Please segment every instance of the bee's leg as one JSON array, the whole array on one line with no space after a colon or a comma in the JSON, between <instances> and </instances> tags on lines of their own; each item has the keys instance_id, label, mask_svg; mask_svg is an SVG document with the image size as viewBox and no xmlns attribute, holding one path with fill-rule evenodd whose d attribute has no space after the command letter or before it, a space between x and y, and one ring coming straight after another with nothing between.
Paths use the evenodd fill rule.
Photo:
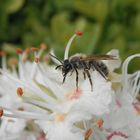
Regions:
<instances>
[{"instance_id":1,"label":"bee's leg","mask_svg":"<svg viewBox=\"0 0 140 140\"><path fill-rule=\"evenodd\" d=\"M76 73L76 87L78 91L78 72L76 68L74 68Z\"/></svg>"},{"instance_id":2,"label":"bee's leg","mask_svg":"<svg viewBox=\"0 0 140 140\"><path fill-rule=\"evenodd\" d=\"M63 77L63 82L61 83L64 83L66 78L66 76Z\"/></svg>"},{"instance_id":3,"label":"bee's leg","mask_svg":"<svg viewBox=\"0 0 140 140\"><path fill-rule=\"evenodd\" d=\"M86 75L84 70L83 72L84 80L86 80Z\"/></svg>"},{"instance_id":4,"label":"bee's leg","mask_svg":"<svg viewBox=\"0 0 140 140\"><path fill-rule=\"evenodd\" d=\"M55 69L57 69L62 66L64 65L58 65L58 67L57 65Z\"/></svg>"},{"instance_id":5,"label":"bee's leg","mask_svg":"<svg viewBox=\"0 0 140 140\"><path fill-rule=\"evenodd\" d=\"M74 71L74 69L73 69L70 74L70 77Z\"/></svg>"},{"instance_id":6,"label":"bee's leg","mask_svg":"<svg viewBox=\"0 0 140 140\"><path fill-rule=\"evenodd\" d=\"M96 63L93 63L94 68L98 71L105 80L109 80L108 79L106 76L100 69L97 65Z\"/></svg>"},{"instance_id":7,"label":"bee's leg","mask_svg":"<svg viewBox=\"0 0 140 140\"><path fill-rule=\"evenodd\" d=\"M61 83L64 83L66 78L66 74L67 75L66 73L63 77L63 82Z\"/></svg>"},{"instance_id":8,"label":"bee's leg","mask_svg":"<svg viewBox=\"0 0 140 140\"><path fill-rule=\"evenodd\" d=\"M91 78L91 76L88 70L86 68L85 71L88 77L91 87L91 91L93 91L93 84Z\"/></svg>"},{"instance_id":9,"label":"bee's leg","mask_svg":"<svg viewBox=\"0 0 140 140\"><path fill-rule=\"evenodd\" d=\"M87 65L84 61L81 62L82 68L85 70L83 72L84 80L86 80L86 76L85 69L89 70L87 69L89 69Z\"/></svg>"}]
</instances>

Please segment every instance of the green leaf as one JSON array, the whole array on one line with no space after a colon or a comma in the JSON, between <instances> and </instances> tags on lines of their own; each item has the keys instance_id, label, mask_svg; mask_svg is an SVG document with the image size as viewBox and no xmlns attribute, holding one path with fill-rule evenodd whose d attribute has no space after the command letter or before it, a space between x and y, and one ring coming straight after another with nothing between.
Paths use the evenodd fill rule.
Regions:
<instances>
[{"instance_id":1,"label":"green leaf","mask_svg":"<svg viewBox=\"0 0 140 140\"><path fill-rule=\"evenodd\" d=\"M9 13L7 14L12 13L13 13L19 10L23 5L25 0L5 0L4 3L4 5L6 13Z\"/></svg>"}]
</instances>

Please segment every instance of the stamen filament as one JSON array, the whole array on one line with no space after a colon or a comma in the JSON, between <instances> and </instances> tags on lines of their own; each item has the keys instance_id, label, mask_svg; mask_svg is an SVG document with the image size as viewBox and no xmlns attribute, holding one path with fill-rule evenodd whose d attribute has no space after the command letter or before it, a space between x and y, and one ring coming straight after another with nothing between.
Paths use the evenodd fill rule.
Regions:
<instances>
[{"instance_id":1,"label":"stamen filament","mask_svg":"<svg viewBox=\"0 0 140 140\"><path fill-rule=\"evenodd\" d=\"M55 103L56 101L51 97L46 94L44 94L44 92L40 89L32 85L29 85L31 84L26 81L25 83L23 80L19 80L11 76L7 73L0 69L1 74L2 73L8 78L20 84L25 87L26 87L30 90L36 95L37 95L41 98L44 99L48 99L46 100L50 103Z\"/></svg>"},{"instance_id":2,"label":"stamen filament","mask_svg":"<svg viewBox=\"0 0 140 140\"><path fill-rule=\"evenodd\" d=\"M134 55L133 55L127 58L124 62L122 66L122 72L123 80L122 78L123 82L122 81L123 85L123 88L124 86L123 91L125 93L127 93L126 89L127 90L126 86L127 88L128 84L128 80L129 82L128 77L129 77L128 74L128 65L131 60L137 57L140 57L140 54L136 54Z\"/></svg>"},{"instance_id":3,"label":"stamen filament","mask_svg":"<svg viewBox=\"0 0 140 140\"><path fill-rule=\"evenodd\" d=\"M25 97L22 98L25 102L39 106L43 108L47 108L53 111L56 110L52 107L54 106L50 103L44 102L38 100L32 99Z\"/></svg>"},{"instance_id":4,"label":"stamen filament","mask_svg":"<svg viewBox=\"0 0 140 140\"><path fill-rule=\"evenodd\" d=\"M84 33L80 32L76 32L70 39L67 44L66 48L65 49L64 60L67 59L68 59L69 51L70 47L72 42L76 36L80 36Z\"/></svg>"},{"instance_id":5,"label":"stamen filament","mask_svg":"<svg viewBox=\"0 0 140 140\"><path fill-rule=\"evenodd\" d=\"M50 116L49 116L45 114L41 114L41 115L37 113L30 112L24 111L20 111L12 110L8 108L3 107L4 111L4 112L3 116L7 117L11 117L25 119L38 119L36 120L41 119L41 120L44 119L42 120L50 119Z\"/></svg>"}]
</instances>

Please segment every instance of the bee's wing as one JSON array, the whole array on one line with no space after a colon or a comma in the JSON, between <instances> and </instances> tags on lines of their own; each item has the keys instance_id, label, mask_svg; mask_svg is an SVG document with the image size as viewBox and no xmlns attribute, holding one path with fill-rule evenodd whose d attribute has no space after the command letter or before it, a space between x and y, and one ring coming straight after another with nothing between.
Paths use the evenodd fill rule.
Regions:
<instances>
[{"instance_id":1,"label":"bee's wing","mask_svg":"<svg viewBox=\"0 0 140 140\"><path fill-rule=\"evenodd\" d=\"M90 60L116 60L118 59L114 57L116 56L110 55L93 55L91 56L81 57L81 60L89 61Z\"/></svg>"}]
</instances>

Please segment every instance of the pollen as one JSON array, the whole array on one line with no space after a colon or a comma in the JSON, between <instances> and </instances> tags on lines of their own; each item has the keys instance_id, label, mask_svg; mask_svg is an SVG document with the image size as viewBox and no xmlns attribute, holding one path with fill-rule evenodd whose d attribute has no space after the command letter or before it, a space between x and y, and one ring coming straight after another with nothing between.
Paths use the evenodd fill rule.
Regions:
<instances>
[{"instance_id":1,"label":"pollen","mask_svg":"<svg viewBox=\"0 0 140 140\"><path fill-rule=\"evenodd\" d=\"M4 113L3 108L0 107L0 117L2 117Z\"/></svg>"},{"instance_id":2,"label":"pollen","mask_svg":"<svg viewBox=\"0 0 140 140\"><path fill-rule=\"evenodd\" d=\"M17 90L17 94L20 96L24 95L23 94L23 89L20 87L18 87Z\"/></svg>"},{"instance_id":3,"label":"pollen","mask_svg":"<svg viewBox=\"0 0 140 140\"><path fill-rule=\"evenodd\" d=\"M101 119L99 119L96 121L96 125L99 129L100 128L103 126L103 122L105 122Z\"/></svg>"},{"instance_id":4,"label":"pollen","mask_svg":"<svg viewBox=\"0 0 140 140\"><path fill-rule=\"evenodd\" d=\"M91 128L90 128L86 130L85 135L85 140L88 140L92 134L93 132Z\"/></svg>"},{"instance_id":5,"label":"pollen","mask_svg":"<svg viewBox=\"0 0 140 140\"><path fill-rule=\"evenodd\" d=\"M66 114L62 113L57 113L55 116L55 122L63 122L65 120Z\"/></svg>"},{"instance_id":6,"label":"pollen","mask_svg":"<svg viewBox=\"0 0 140 140\"><path fill-rule=\"evenodd\" d=\"M83 32L77 31L76 34L78 36L82 36L83 34Z\"/></svg>"},{"instance_id":7,"label":"pollen","mask_svg":"<svg viewBox=\"0 0 140 140\"><path fill-rule=\"evenodd\" d=\"M23 52L23 50L19 48L17 49L16 50L17 55L18 54L22 54Z\"/></svg>"}]
</instances>

